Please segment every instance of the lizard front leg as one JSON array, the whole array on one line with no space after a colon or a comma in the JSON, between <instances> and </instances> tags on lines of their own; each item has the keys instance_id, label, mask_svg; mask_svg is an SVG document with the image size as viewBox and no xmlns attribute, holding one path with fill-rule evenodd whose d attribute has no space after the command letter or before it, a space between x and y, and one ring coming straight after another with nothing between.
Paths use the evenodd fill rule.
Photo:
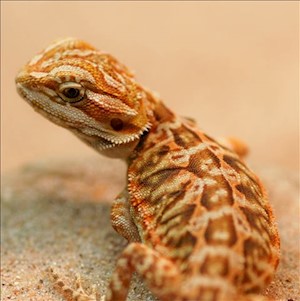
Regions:
<instances>
[{"instance_id":1,"label":"lizard front leg","mask_svg":"<svg viewBox=\"0 0 300 301\"><path fill-rule=\"evenodd\" d=\"M106 295L105 301L125 301L127 296L133 272L136 272L146 283L149 289L162 301L172 300L176 300L177 295L181 281L180 273L174 263L163 256L163 255L141 243L130 243L122 253L116 264L116 268L112 276Z\"/></svg>"},{"instance_id":2,"label":"lizard front leg","mask_svg":"<svg viewBox=\"0 0 300 301\"><path fill-rule=\"evenodd\" d=\"M136 226L133 221L130 213L129 202L129 195L126 187L118 196L114 201L111 210L111 220L113 228L122 236L130 242L136 242L140 241L140 237Z\"/></svg>"}]
</instances>

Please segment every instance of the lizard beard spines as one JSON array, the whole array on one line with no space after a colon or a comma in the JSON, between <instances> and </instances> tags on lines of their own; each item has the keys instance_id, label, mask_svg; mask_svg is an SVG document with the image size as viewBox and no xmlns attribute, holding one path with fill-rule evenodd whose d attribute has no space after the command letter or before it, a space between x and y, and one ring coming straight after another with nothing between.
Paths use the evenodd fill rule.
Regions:
<instances>
[{"instance_id":1,"label":"lizard beard spines","mask_svg":"<svg viewBox=\"0 0 300 301\"><path fill-rule=\"evenodd\" d=\"M151 124L149 121L140 131L134 134L130 134L117 136L106 135L108 134L104 133L101 136L105 139L109 141L115 145L127 143L131 142L138 139L146 132L151 128Z\"/></svg>"}]
</instances>

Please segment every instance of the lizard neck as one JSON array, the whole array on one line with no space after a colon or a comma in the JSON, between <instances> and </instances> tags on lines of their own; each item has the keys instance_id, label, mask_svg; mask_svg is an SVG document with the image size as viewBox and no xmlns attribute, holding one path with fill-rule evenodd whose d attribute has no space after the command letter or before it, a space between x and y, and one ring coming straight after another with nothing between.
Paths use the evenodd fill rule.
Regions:
<instances>
[{"instance_id":1,"label":"lizard neck","mask_svg":"<svg viewBox=\"0 0 300 301\"><path fill-rule=\"evenodd\" d=\"M161 100L154 96L154 94L150 92L146 91L145 90L147 98L146 103L149 121L151 122L151 130L156 129L159 124L170 121L174 120L177 116L167 107L165 105Z\"/></svg>"},{"instance_id":2,"label":"lizard neck","mask_svg":"<svg viewBox=\"0 0 300 301\"><path fill-rule=\"evenodd\" d=\"M144 133L140 138L137 145L128 158L128 163L135 159L136 156L140 151L142 149L145 142L151 135L156 133L158 127L165 123L169 123L173 122L178 118L175 113L174 113L167 107L165 105L162 101L158 99L151 93L147 92L147 107L148 117L151 124L150 130Z\"/></svg>"}]
</instances>

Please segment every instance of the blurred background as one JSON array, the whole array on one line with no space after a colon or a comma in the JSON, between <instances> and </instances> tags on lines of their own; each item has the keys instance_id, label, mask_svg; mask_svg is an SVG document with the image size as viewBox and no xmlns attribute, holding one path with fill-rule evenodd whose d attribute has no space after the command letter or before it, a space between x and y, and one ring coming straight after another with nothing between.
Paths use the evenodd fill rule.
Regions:
<instances>
[{"instance_id":1,"label":"blurred background","mask_svg":"<svg viewBox=\"0 0 300 301\"><path fill-rule=\"evenodd\" d=\"M51 123L36 113L16 93L14 79L19 69L39 51L58 38L69 36L78 37L87 41L98 48L111 53L135 72L139 82L159 93L169 107L184 116L189 116L197 120L199 126L213 136L236 136L247 142L251 149L250 162L256 166L278 166L297 171L299 163L299 2L286 1L180 2L133 2L57 1L42 2L16 1L1 1L1 126L2 170L7 171L32 161L44 158L98 156L94 152L65 130Z\"/></svg>"}]
</instances>

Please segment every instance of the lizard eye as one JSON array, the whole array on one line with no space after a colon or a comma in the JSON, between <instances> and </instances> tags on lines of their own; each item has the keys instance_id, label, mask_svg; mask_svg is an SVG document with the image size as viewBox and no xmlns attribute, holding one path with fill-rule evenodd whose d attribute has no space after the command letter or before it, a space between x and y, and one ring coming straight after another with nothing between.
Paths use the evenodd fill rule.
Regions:
<instances>
[{"instance_id":1,"label":"lizard eye","mask_svg":"<svg viewBox=\"0 0 300 301\"><path fill-rule=\"evenodd\" d=\"M64 101L72 103L77 102L83 99L85 91L84 90L80 84L71 82L67 82L60 85L59 90L59 94L60 96Z\"/></svg>"},{"instance_id":2,"label":"lizard eye","mask_svg":"<svg viewBox=\"0 0 300 301\"><path fill-rule=\"evenodd\" d=\"M77 98L79 96L80 92L78 89L72 88L66 88L63 92L64 95L68 98Z\"/></svg>"}]
</instances>

